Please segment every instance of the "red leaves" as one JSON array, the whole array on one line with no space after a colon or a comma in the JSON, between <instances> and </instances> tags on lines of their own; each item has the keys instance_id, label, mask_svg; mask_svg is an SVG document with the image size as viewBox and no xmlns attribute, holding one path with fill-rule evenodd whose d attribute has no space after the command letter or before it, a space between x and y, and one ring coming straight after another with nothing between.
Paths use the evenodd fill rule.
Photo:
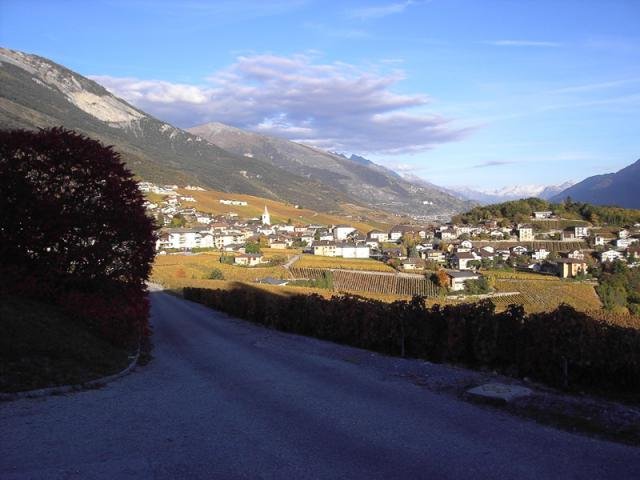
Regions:
<instances>
[{"instance_id":1,"label":"red leaves","mask_svg":"<svg viewBox=\"0 0 640 480\"><path fill-rule=\"evenodd\" d=\"M0 290L21 292L64 304L63 298L70 292L91 297L94 304L91 310L79 298L67 305L77 305L77 311L97 318L111 318L112 327L119 321L121 328L135 328L125 316L130 315L146 318L146 311L138 307L144 296L144 282L148 276L154 255L154 228L144 209L144 200L131 174L113 149L77 133L59 127L37 131L0 131L0 275ZM134 304L122 303L126 297ZM119 305L120 313L116 313L114 305ZM16 282L16 277L29 280ZM110 338L120 335L109 333Z\"/></svg>"}]
</instances>

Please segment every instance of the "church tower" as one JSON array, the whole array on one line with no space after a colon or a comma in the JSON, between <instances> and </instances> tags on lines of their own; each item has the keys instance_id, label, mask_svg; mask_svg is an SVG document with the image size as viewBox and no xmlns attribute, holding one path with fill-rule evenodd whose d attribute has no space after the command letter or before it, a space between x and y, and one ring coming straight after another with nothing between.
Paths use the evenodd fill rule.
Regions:
<instances>
[{"instance_id":1,"label":"church tower","mask_svg":"<svg viewBox=\"0 0 640 480\"><path fill-rule=\"evenodd\" d=\"M271 225L271 221L269 212L268 211L266 204L262 216L262 224L265 225Z\"/></svg>"}]
</instances>

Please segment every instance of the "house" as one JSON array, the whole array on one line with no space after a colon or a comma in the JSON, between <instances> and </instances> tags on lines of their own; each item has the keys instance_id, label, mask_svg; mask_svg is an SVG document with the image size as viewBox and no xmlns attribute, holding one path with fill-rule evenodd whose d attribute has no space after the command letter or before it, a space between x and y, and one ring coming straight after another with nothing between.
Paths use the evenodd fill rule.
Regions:
<instances>
[{"instance_id":1,"label":"house","mask_svg":"<svg viewBox=\"0 0 640 480\"><path fill-rule=\"evenodd\" d=\"M449 279L449 287L450 291L463 291L465 288L465 282L471 280L476 280L480 279L481 275L470 271L458 271L450 270L445 272Z\"/></svg>"},{"instance_id":2,"label":"house","mask_svg":"<svg viewBox=\"0 0 640 480\"><path fill-rule=\"evenodd\" d=\"M571 258L562 258L557 261L558 269L558 273L561 278L574 278L580 274L585 274L587 271L587 263L583 260Z\"/></svg>"},{"instance_id":3,"label":"house","mask_svg":"<svg viewBox=\"0 0 640 480\"><path fill-rule=\"evenodd\" d=\"M596 235L594 238L594 245L597 246L604 246L606 242L606 239L603 237L599 235Z\"/></svg>"},{"instance_id":4,"label":"house","mask_svg":"<svg viewBox=\"0 0 640 480\"><path fill-rule=\"evenodd\" d=\"M335 241L343 241L347 239L350 234L356 231L356 228L346 225L339 225L333 228L333 234Z\"/></svg>"},{"instance_id":5,"label":"house","mask_svg":"<svg viewBox=\"0 0 640 480\"><path fill-rule=\"evenodd\" d=\"M608 250L606 251L601 253L600 256L600 260L602 263L607 262L612 262L615 260L623 260L624 258L622 253L615 250Z\"/></svg>"},{"instance_id":6,"label":"house","mask_svg":"<svg viewBox=\"0 0 640 480\"><path fill-rule=\"evenodd\" d=\"M585 256L583 252L579 250L575 250L566 254L566 257L571 259L584 260Z\"/></svg>"},{"instance_id":7,"label":"house","mask_svg":"<svg viewBox=\"0 0 640 480\"><path fill-rule=\"evenodd\" d=\"M389 240L389 234L385 232L383 232L379 230L373 230L369 232L368 231L367 238L368 240L378 242L385 242Z\"/></svg>"},{"instance_id":8,"label":"house","mask_svg":"<svg viewBox=\"0 0 640 480\"><path fill-rule=\"evenodd\" d=\"M444 252L437 250L426 250L421 252L420 252L423 259L428 262L433 262L437 263L442 264L446 262L446 258Z\"/></svg>"},{"instance_id":9,"label":"house","mask_svg":"<svg viewBox=\"0 0 640 480\"><path fill-rule=\"evenodd\" d=\"M551 252L550 252L543 248L539 248L541 249L535 249L532 255L532 259L539 261L541 261L547 259Z\"/></svg>"},{"instance_id":10,"label":"house","mask_svg":"<svg viewBox=\"0 0 640 480\"><path fill-rule=\"evenodd\" d=\"M470 252L457 252L452 256L451 261L452 265L459 270L468 270L472 268L467 264L471 261L476 260L476 257Z\"/></svg>"},{"instance_id":11,"label":"house","mask_svg":"<svg viewBox=\"0 0 640 480\"><path fill-rule=\"evenodd\" d=\"M337 245L334 241L324 240L314 241L313 246L313 255L336 257L334 256L338 256L336 250Z\"/></svg>"},{"instance_id":12,"label":"house","mask_svg":"<svg viewBox=\"0 0 640 480\"><path fill-rule=\"evenodd\" d=\"M552 218L554 212L550 211L535 211L534 210L533 215L535 219L548 219Z\"/></svg>"},{"instance_id":13,"label":"house","mask_svg":"<svg viewBox=\"0 0 640 480\"><path fill-rule=\"evenodd\" d=\"M336 250L341 250L341 256L344 258L369 258L370 254L370 247L365 244L351 244L345 242L340 245ZM335 253L339 256L338 252Z\"/></svg>"},{"instance_id":14,"label":"house","mask_svg":"<svg viewBox=\"0 0 640 480\"><path fill-rule=\"evenodd\" d=\"M473 247L472 242L468 240L463 240L465 241L460 242L460 247L461 247L470 251Z\"/></svg>"},{"instance_id":15,"label":"house","mask_svg":"<svg viewBox=\"0 0 640 480\"><path fill-rule=\"evenodd\" d=\"M529 241L533 241L534 239L533 227L530 225L520 225L518 229L518 239L520 242Z\"/></svg>"},{"instance_id":16,"label":"house","mask_svg":"<svg viewBox=\"0 0 640 480\"><path fill-rule=\"evenodd\" d=\"M263 254L245 254L247 253L236 256L233 262L238 265L251 266L255 266L263 263Z\"/></svg>"},{"instance_id":17,"label":"house","mask_svg":"<svg viewBox=\"0 0 640 480\"><path fill-rule=\"evenodd\" d=\"M573 226L571 227L565 228L562 232L561 236L561 240L567 241L568 240L573 240L581 238L585 238L589 236L589 227L585 226Z\"/></svg>"},{"instance_id":18,"label":"house","mask_svg":"<svg viewBox=\"0 0 640 480\"><path fill-rule=\"evenodd\" d=\"M523 246L518 245L511 248L511 253L514 255L522 255L527 253L527 248Z\"/></svg>"},{"instance_id":19,"label":"house","mask_svg":"<svg viewBox=\"0 0 640 480\"><path fill-rule=\"evenodd\" d=\"M424 268L424 263L423 259L411 257L413 258L408 258L402 261L401 263L403 270L408 271L420 270Z\"/></svg>"},{"instance_id":20,"label":"house","mask_svg":"<svg viewBox=\"0 0 640 480\"><path fill-rule=\"evenodd\" d=\"M504 239L504 234L502 231L498 230L491 230L490 234L489 234L491 238L496 239Z\"/></svg>"},{"instance_id":21,"label":"house","mask_svg":"<svg viewBox=\"0 0 640 480\"><path fill-rule=\"evenodd\" d=\"M441 240L445 241L449 241L457 239L458 237L454 229L452 228L444 228L439 231L437 235Z\"/></svg>"},{"instance_id":22,"label":"house","mask_svg":"<svg viewBox=\"0 0 640 480\"><path fill-rule=\"evenodd\" d=\"M630 234L629 230L625 229L623 229L618 232L618 238L621 239L625 239L629 238Z\"/></svg>"},{"instance_id":23,"label":"house","mask_svg":"<svg viewBox=\"0 0 640 480\"><path fill-rule=\"evenodd\" d=\"M402 249L399 247L386 247L388 248L383 248L382 252L385 257L390 258L395 258L399 259L406 258L403 254Z\"/></svg>"},{"instance_id":24,"label":"house","mask_svg":"<svg viewBox=\"0 0 640 480\"><path fill-rule=\"evenodd\" d=\"M625 249L627 248L634 243L636 243L638 240L634 238L619 238L614 241L616 248L621 249Z\"/></svg>"}]
</instances>

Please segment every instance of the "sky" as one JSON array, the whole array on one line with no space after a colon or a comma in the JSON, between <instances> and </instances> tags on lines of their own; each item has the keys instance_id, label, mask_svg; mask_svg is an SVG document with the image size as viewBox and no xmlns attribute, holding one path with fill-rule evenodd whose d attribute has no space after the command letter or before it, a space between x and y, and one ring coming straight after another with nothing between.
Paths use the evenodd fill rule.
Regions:
<instances>
[{"instance_id":1,"label":"sky","mask_svg":"<svg viewBox=\"0 0 640 480\"><path fill-rule=\"evenodd\" d=\"M183 128L216 121L265 134L279 136L329 150L361 155L403 174L412 174L442 186L467 186L488 191L512 185L551 185L620 169L640 158L640 0L515 0L347 1L281 0L265 1L146 0L110 1L0 0L0 46L41 55L95 80L119 96L156 117Z\"/></svg>"}]
</instances>

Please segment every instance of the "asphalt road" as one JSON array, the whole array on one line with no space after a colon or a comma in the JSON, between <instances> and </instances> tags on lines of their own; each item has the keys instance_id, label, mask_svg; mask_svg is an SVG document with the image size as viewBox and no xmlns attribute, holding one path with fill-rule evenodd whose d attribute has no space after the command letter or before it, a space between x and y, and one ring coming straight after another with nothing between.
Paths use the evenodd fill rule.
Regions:
<instances>
[{"instance_id":1,"label":"asphalt road","mask_svg":"<svg viewBox=\"0 0 640 480\"><path fill-rule=\"evenodd\" d=\"M152 293L155 357L151 364L103 388L62 396L0 403L0 479L116 479L139 478L176 479L248 478L441 479L584 478L640 479L640 449L567 433L433 392L398 375L388 375L398 360L319 341L266 330L162 293ZM440 370L447 376L447 367L431 366Z\"/></svg>"}]
</instances>

